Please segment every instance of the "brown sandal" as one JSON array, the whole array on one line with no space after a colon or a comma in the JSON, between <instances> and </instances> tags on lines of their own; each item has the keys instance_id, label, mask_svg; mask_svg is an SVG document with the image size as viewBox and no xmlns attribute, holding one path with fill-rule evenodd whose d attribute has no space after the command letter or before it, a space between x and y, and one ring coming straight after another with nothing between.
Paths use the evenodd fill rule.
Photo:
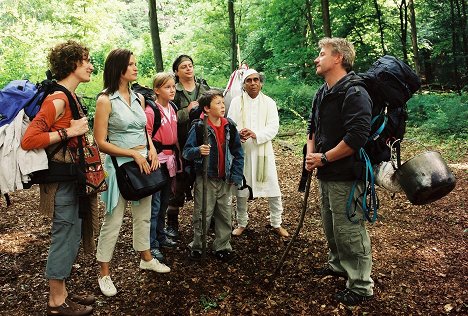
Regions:
<instances>
[{"instance_id":1,"label":"brown sandal","mask_svg":"<svg viewBox=\"0 0 468 316\"><path fill-rule=\"evenodd\" d=\"M87 295L69 294L67 298L74 302L82 305L86 305L88 306L94 304L95 300L95 299L94 295Z\"/></svg>"},{"instance_id":2,"label":"brown sandal","mask_svg":"<svg viewBox=\"0 0 468 316\"><path fill-rule=\"evenodd\" d=\"M76 303L67 298L63 304L59 306L55 307L47 306L47 315L62 316L81 316L88 315L93 312L92 311L92 307L79 304Z\"/></svg>"}]
</instances>

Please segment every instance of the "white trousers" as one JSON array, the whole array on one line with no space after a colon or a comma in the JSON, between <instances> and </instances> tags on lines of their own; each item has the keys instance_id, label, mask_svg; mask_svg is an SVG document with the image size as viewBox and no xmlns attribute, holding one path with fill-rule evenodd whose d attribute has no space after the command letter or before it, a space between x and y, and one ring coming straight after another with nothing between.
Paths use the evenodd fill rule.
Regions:
<instances>
[{"instance_id":1,"label":"white trousers","mask_svg":"<svg viewBox=\"0 0 468 316\"><path fill-rule=\"evenodd\" d=\"M282 222L282 217L283 209L281 196L274 197L268 197L269 208L270 214L270 223L272 227L277 228L281 226ZM248 197L242 197L236 196L237 204L237 214L236 219L239 227L247 227L249 219L247 208L247 203Z\"/></svg>"},{"instance_id":2,"label":"white trousers","mask_svg":"<svg viewBox=\"0 0 468 316\"><path fill-rule=\"evenodd\" d=\"M110 262L112 258L115 247L123 220L125 208L126 208L127 202L120 194L118 202L111 214L106 213L100 232L97 247L96 259L100 262ZM132 203L131 205L133 228L133 248L139 252L150 249L150 229L151 207L151 196L139 200L139 203Z\"/></svg>"}]
</instances>

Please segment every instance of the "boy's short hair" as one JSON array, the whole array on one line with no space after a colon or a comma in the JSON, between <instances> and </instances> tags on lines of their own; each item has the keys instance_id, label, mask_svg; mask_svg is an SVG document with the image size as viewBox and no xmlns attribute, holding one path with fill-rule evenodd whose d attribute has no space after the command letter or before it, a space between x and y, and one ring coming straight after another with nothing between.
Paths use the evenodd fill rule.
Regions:
<instances>
[{"instance_id":1,"label":"boy's short hair","mask_svg":"<svg viewBox=\"0 0 468 316\"><path fill-rule=\"evenodd\" d=\"M216 89L211 89L202 94L198 100L199 106L201 106L204 112L204 108L205 106L209 108L210 108L210 104L213 99L218 96L220 97L224 97L222 92L220 90Z\"/></svg>"}]
</instances>

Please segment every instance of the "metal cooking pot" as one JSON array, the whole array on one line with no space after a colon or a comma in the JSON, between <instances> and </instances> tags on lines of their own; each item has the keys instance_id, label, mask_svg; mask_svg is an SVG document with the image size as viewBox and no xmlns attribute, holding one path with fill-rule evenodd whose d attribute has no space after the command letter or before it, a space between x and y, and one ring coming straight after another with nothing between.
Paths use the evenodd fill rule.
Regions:
<instances>
[{"instance_id":1,"label":"metal cooking pot","mask_svg":"<svg viewBox=\"0 0 468 316\"><path fill-rule=\"evenodd\" d=\"M417 205L427 204L442 198L454 189L456 181L455 177L441 156L439 152L431 151L426 151L410 159L401 165L396 172L396 177L406 195L411 203Z\"/></svg>"}]
</instances>

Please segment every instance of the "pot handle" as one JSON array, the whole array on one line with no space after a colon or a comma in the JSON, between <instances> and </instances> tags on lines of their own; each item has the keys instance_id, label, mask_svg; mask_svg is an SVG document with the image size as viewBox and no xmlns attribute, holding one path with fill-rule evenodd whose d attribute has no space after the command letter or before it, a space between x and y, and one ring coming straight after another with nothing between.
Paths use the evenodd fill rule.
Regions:
<instances>
[{"instance_id":1,"label":"pot handle","mask_svg":"<svg viewBox=\"0 0 468 316\"><path fill-rule=\"evenodd\" d=\"M415 143L419 145L425 149L426 151L430 151L429 150L423 143L418 140L414 138L403 138L402 140L398 139L393 142L388 144L388 145L391 149L391 157L392 163L397 160L397 166L398 168L402 165L400 152L401 150L401 143L406 142L406 141ZM396 148L393 147L396 146Z\"/></svg>"},{"instance_id":2,"label":"pot handle","mask_svg":"<svg viewBox=\"0 0 468 316\"><path fill-rule=\"evenodd\" d=\"M401 142L407 141L415 143L421 146L427 151L429 151L429 150L423 143L418 140L414 138L405 138L403 139L394 141L390 146L392 146L396 143L398 142L403 143Z\"/></svg>"}]
</instances>

